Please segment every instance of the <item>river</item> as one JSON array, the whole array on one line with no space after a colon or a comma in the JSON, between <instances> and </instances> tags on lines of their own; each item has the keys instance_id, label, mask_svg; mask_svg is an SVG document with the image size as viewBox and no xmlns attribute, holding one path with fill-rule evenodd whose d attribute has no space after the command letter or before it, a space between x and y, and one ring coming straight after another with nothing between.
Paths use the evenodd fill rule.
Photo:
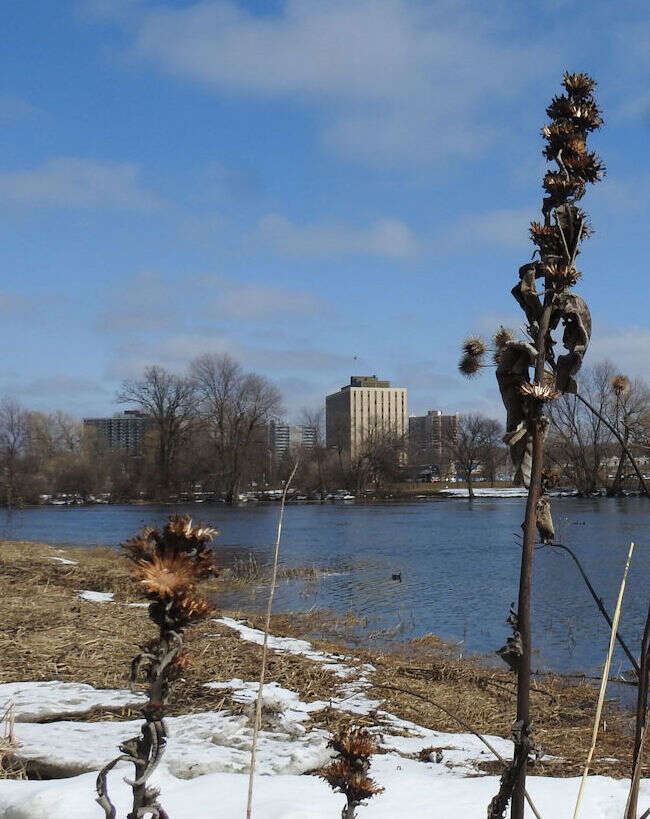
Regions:
<instances>
[{"instance_id":1,"label":"river","mask_svg":"<svg viewBox=\"0 0 650 819\"><path fill-rule=\"evenodd\" d=\"M282 581L276 595L275 611L327 608L337 613L351 612L362 621L365 635L387 631L395 639L406 640L431 632L444 639L462 643L466 653L489 654L504 643L509 633L505 621L510 603L516 599L524 499L515 498L439 499L404 503L293 505L286 510L280 560L286 566L314 565L327 570L315 581ZM115 546L144 524L160 524L171 511L188 512L198 520L215 525L221 533L216 542L226 557L252 552L260 563L269 563L278 515L278 505L250 505L231 509L223 505L195 504L178 507L151 505L45 507L0 513L0 536L56 544ZM574 548L608 608L613 609L630 540L636 543L621 619L621 632L631 646L638 646L648 603L650 567L650 505L645 498L556 498L552 504L558 540ZM534 668L560 671L597 673L605 654L609 633L572 562L564 553L545 547L535 553L533 609ZM262 606L264 589L251 600L229 594L223 607ZM630 666L618 646L613 664L613 674ZM401 572L401 583L390 577Z\"/></svg>"}]
</instances>

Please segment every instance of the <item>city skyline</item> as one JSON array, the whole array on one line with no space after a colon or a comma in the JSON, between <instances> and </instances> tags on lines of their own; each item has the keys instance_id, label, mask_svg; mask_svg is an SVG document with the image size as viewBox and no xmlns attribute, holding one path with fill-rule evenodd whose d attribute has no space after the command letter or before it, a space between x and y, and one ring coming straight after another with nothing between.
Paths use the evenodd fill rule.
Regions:
<instances>
[{"instance_id":1,"label":"city skyline","mask_svg":"<svg viewBox=\"0 0 650 819\"><path fill-rule=\"evenodd\" d=\"M540 215L544 110L565 69L589 71L596 79L606 123L593 142L608 167L607 179L584 198L596 231L579 260L586 274L576 287L592 310L593 334L585 365L610 357L628 375L647 376L648 324L643 300L638 298L648 252L650 102L644 81L650 64L648 11L639 3L540 3L489 7L475 0L454 4L408 0L272 0L63 0L27 1L7 6L0 115L5 142L0 169L3 282L0 288L0 341L10 354L0 376L0 392L36 409L99 415L112 412L120 381L155 363L180 372L198 353L226 352L279 385L292 420L355 371L376 372L408 389L412 412L477 410L501 418L497 387L490 371L468 384L456 372L459 346L468 330L490 335L500 324L519 328L518 310L510 295L519 265L531 259L527 223Z\"/></svg>"}]
</instances>

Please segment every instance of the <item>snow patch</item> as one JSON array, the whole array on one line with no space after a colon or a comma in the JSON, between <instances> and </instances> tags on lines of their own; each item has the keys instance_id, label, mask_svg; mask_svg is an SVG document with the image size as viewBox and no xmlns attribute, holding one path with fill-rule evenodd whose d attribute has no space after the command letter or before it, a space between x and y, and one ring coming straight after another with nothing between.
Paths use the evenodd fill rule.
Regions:
<instances>
[{"instance_id":1,"label":"snow patch","mask_svg":"<svg viewBox=\"0 0 650 819\"><path fill-rule=\"evenodd\" d=\"M49 556L48 559L52 561L67 565L78 565L78 562L73 560L68 559L55 556Z\"/></svg>"},{"instance_id":2,"label":"snow patch","mask_svg":"<svg viewBox=\"0 0 650 819\"><path fill-rule=\"evenodd\" d=\"M100 592L89 590L77 590L78 594L77 596L87 601L101 603L113 601L114 595L112 592Z\"/></svg>"},{"instance_id":3,"label":"snow patch","mask_svg":"<svg viewBox=\"0 0 650 819\"><path fill-rule=\"evenodd\" d=\"M47 719L85 714L95 708L116 708L141 704L147 700L144 695L125 690L102 690L86 684L57 681L37 681L35 682L21 682L0 684L0 702L3 708L10 703L13 707L13 715L16 722L37 722Z\"/></svg>"}]
</instances>

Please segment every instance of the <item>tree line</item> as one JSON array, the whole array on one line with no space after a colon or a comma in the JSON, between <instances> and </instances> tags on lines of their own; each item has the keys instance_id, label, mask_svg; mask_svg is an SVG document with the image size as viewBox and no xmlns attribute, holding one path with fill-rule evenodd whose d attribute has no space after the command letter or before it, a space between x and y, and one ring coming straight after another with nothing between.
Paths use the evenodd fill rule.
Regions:
<instances>
[{"instance_id":1,"label":"tree line","mask_svg":"<svg viewBox=\"0 0 650 819\"><path fill-rule=\"evenodd\" d=\"M193 360L185 373L177 374L155 365L146 369L139 378L125 380L116 397L118 403L147 415L149 427L138 456L110 447L100 433L63 412L44 413L26 409L10 397L0 401L0 502L7 506L38 502L42 495L106 496L112 501L174 498L200 490L234 504L241 492L253 486L280 486L300 456L294 485L318 498L342 489L356 493L389 491L392 485L415 476L414 467L406 474L408 440L388 430L369 429L358 452L351 458L343 446L326 447L323 411L303 411L301 422L315 428L313 446L300 452L292 451L277 463L268 448L268 422L283 416L282 396L266 377L247 371L228 355L205 355ZM557 482L586 493L602 490L615 495L631 484L627 456L609 428L572 395L567 395L552 404L547 444L548 464ZM477 476L492 484L507 464L507 452L502 442L503 428L498 421L475 414L460 415L456 439L446 441L439 453L410 453L410 463L431 466L443 477L454 473L471 487ZM642 463L650 443L649 391L643 380L621 380L610 364L602 363L582 373L580 391L620 433Z\"/></svg>"}]
</instances>

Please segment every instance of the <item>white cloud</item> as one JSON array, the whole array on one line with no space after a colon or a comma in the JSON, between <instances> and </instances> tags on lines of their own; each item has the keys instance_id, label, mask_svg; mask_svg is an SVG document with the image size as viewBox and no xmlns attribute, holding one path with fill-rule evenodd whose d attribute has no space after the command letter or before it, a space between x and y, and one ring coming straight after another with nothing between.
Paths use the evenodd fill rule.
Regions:
<instances>
[{"instance_id":1,"label":"white cloud","mask_svg":"<svg viewBox=\"0 0 650 819\"><path fill-rule=\"evenodd\" d=\"M137 20L131 20L126 31L134 31L131 54L174 75L185 77L228 93L242 93L274 98L283 97L316 106L324 121L324 138L329 145L372 163L403 160L438 164L450 157L467 157L488 151L495 131L487 124L492 111L487 108L513 98L532 81L555 69L553 50L533 42L513 45L500 35L501 22L495 9L487 16L482 5L473 0L418 2L411 0L284 0L277 11L257 15L233 0L200 0L181 5L168 3L142 10ZM511 25L507 15L503 16L503 26Z\"/></svg>"},{"instance_id":2,"label":"white cloud","mask_svg":"<svg viewBox=\"0 0 650 819\"><path fill-rule=\"evenodd\" d=\"M53 158L32 169L8 172L0 175L0 197L15 203L79 209L100 208L104 207L140 211L150 211L161 206L160 200L140 185L138 167L130 163L110 163L72 157Z\"/></svg>"},{"instance_id":3,"label":"white cloud","mask_svg":"<svg viewBox=\"0 0 650 819\"><path fill-rule=\"evenodd\" d=\"M180 287L179 282L153 271L142 271L123 283L100 317L98 325L100 330L121 335L126 332L139 335L164 330L170 327L183 328L203 321L259 321L292 315L307 317L323 311L323 305L314 295L296 288L292 289L258 283L240 283L221 275L184 275L182 286L184 294L182 301L178 297Z\"/></svg>"},{"instance_id":4,"label":"white cloud","mask_svg":"<svg viewBox=\"0 0 650 819\"><path fill-rule=\"evenodd\" d=\"M381 219L366 228L355 228L343 225L327 224L297 225L279 214L269 214L259 222L258 233L262 240L284 253L297 256L318 256L351 254L376 256L399 259L411 257L417 254L419 247L417 238L412 230L403 222L397 219Z\"/></svg>"}]
</instances>

